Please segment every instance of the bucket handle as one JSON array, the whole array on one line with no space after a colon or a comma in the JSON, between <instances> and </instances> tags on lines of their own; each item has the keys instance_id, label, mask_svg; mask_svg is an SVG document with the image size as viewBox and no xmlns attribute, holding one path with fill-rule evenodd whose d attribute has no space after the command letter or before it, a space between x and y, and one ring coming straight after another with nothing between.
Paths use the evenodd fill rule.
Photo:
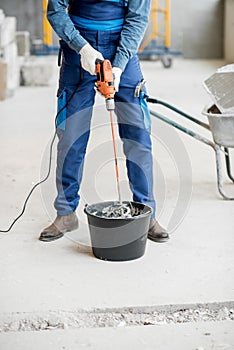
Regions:
<instances>
[{"instance_id":1,"label":"bucket handle","mask_svg":"<svg viewBox=\"0 0 234 350\"><path fill-rule=\"evenodd\" d=\"M84 207L84 213L87 214L87 209L86 209L88 206L87 202Z\"/></svg>"}]
</instances>

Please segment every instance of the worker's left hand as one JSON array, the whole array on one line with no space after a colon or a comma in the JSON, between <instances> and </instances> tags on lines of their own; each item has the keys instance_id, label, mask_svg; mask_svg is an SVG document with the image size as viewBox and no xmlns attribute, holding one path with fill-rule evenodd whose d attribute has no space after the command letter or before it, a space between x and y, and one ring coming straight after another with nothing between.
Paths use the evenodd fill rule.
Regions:
<instances>
[{"instance_id":1,"label":"worker's left hand","mask_svg":"<svg viewBox=\"0 0 234 350\"><path fill-rule=\"evenodd\" d=\"M118 67L114 67L113 66L112 71L114 78L114 87L116 92L120 91L119 90L119 87L122 71L123 70Z\"/></svg>"}]
</instances>

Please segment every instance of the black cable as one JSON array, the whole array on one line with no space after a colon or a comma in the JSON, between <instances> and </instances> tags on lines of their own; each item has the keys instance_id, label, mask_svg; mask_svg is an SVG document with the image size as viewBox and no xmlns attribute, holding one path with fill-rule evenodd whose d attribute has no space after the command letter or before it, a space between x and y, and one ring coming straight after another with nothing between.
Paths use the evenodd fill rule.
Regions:
<instances>
[{"instance_id":1,"label":"black cable","mask_svg":"<svg viewBox=\"0 0 234 350\"><path fill-rule=\"evenodd\" d=\"M52 140L50 145L49 160L49 165L47 174L44 179L43 179L34 185L31 189L24 202L24 204L22 210L19 215L15 218L11 224L8 229L4 230L0 230L0 233L6 233L10 231L14 225L20 218L24 214L27 204L27 203L35 189L40 185L46 181L49 177L51 171L52 157L53 145L56 138L57 119L59 114L67 107L70 102L77 91L82 81L82 76L79 78L81 78L79 83L76 88L71 95L64 106L58 111L55 117L55 132Z\"/></svg>"}]
</instances>

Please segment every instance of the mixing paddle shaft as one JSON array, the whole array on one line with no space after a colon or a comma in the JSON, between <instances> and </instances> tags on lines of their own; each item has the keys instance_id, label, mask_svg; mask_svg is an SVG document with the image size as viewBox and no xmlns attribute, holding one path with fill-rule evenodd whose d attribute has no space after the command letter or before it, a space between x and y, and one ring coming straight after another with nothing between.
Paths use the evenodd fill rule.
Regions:
<instances>
[{"instance_id":1,"label":"mixing paddle shaft","mask_svg":"<svg viewBox=\"0 0 234 350\"><path fill-rule=\"evenodd\" d=\"M116 177L118 193L119 201L120 205L122 205L122 201L121 197L120 186L119 171L118 166L117 153L116 148L115 135L113 119L112 111L110 111L110 121L111 125L112 137L114 153L115 167Z\"/></svg>"}]
</instances>

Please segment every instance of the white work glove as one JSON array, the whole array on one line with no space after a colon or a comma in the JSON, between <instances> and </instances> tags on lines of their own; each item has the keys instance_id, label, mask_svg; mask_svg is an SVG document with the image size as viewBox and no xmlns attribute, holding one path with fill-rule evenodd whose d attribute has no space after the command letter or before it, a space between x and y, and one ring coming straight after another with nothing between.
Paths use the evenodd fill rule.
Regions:
<instances>
[{"instance_id":1,"label":"white work glove","mask_svg":"<svg viewBox=\"0 0 234 350\"><path fill-rule=\"evenodd\" d=\"M82 48L79 52L79 53L81 56L81 65L84 70L88 71L91 75L95 75L96 73L96 63L95 65L96 59L104 60L103 55L98 51L93 48L90 44L87 44L82 47Z\"/></svg>"},{"instance_id":2,"label":"white work glove","mask_svg":"<svg viewBox=\"0 0 234 350\"><path fill-rule=\"evenodd\" d=\"M119 90L119 87L121 75L122 73L122 69L121 69L118 67L114 67L113 66L112 71L114 78L114 87L116 92L120 91Z\"/></svg>"}]
</instances>

